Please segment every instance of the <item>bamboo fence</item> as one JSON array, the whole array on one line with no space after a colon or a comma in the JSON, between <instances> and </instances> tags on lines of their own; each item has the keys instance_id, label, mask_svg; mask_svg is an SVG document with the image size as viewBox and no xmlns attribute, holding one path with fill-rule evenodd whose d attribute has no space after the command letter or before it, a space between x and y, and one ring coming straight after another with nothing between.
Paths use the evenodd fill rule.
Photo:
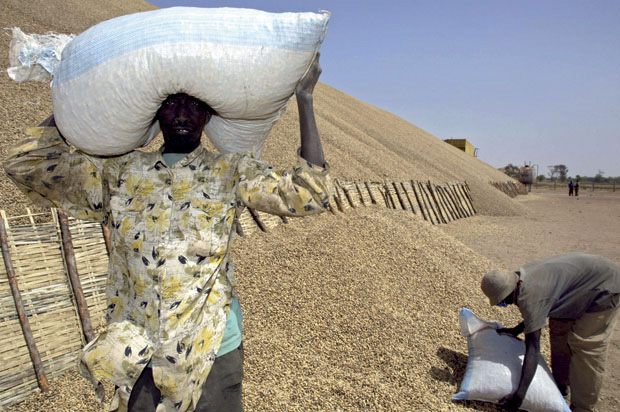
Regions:
<instances>
[{"instance_id":1,"label":"bamboo fence","mask_svg":"<svg viewBox=\"0 0 620 412\"><path fill-rule=\"evenodd\" d=\"M67 219L63 212L53 209L47 212L34 214L28 209L26 215L10 217L0 210L0 236L3 250L0 280L0 332L6 344L0 346L0 410L15 402L28 396L32 390L48 390L47 378L53 378L76 366L79 349L94 336L94 331L105 327L106 289L108 265L108 250L106 230L99 223ZM467 183L452 183L437 185L412 180L407 182L346 182L336 181L330 199L330 210L335 215L354 208L375 206L406 210L433 224L443 224L476 214ZM245 208L239 218L238 233L244 237L256 232L267 232L279 224L288 223L288 219Z\"/></svg>"},{"instance_id":2,"label":"bamboo fence","mask_svg":"<svg viewBox=\"0 0 620 412\"><path fill-rule=\"evenodd\" d=\"M493 186L502 192L509 196L514 198L518 195L527 195L527 189L526 185L512 181L508 181L506 182L488 182Z\"/></svg>"}]
</instances>

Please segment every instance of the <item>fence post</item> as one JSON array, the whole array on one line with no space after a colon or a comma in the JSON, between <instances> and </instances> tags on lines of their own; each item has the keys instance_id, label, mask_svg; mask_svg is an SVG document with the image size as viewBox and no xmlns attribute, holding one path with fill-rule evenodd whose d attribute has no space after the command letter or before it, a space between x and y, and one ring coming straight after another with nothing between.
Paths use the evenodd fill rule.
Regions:
<instances>
[{"instance_id":1,"label":"fence post","mask_svg":"<svg viewBox=\"0 0 620 412\"><path fill-rule=\"evenodd\" d=\"M416 185L416 184L412 179L410 182L413 192L414 190L414 195L421 211L422 217L423 215L424 220L429 221L430 221L430 216L423 199L421 193L419 193L419 189Z\"/></svg>"},{"instance_id":2,"label":"fence post","mask_svg":"<svg viewBox=\"0 0 620 412\"><path fill-rule=\"evenodd\" d=\"M413 214L417 214L413 203L409 195L404 182L400 182L401 186L404 192L410 206Z\"/></svg>"},{"instance_id":3,"label":"fence post","mask_svg":"<svg viewBox=\"0 0 620 412\"><path fill-rule=\"evenodd\" d=\"M419 193L420 191L420 196L425 204L429 218L429 219L433 225L439 224L439 220L435 211L422 182L417 182Z\"/></svg>"},{"instance_id":4,"label":"fence post","mask_svg":"<svg viewBox=\"0 0 620 412\"><path fill-rule=\"evenodd\" d=\"M384 202L385 202L386 208L390 209L390 205L387 197L383 189L382 191L380 186L378 189L383 198Z\"/></svg>"},{"instance_id":5,"label":"fence post","mask_svg":"<svg viewBox=\"0 0 620 412\"><path fill-rule=\"evenodd\" d=\"M398 200L403 210L407 210L404 202L398 189L396 182L392 182L392 185L394 189Z\"/></svg>"},{"instance_id":6,"label":"fence post","mask_svg":"<svg viewBox=\"0 0 620 412\"><path fill-rule=\"evenodd\" d=\"M357 190L360 200L361 204L364 206L366 206L362 193L359 187L357 182L354 182L356 190Z\"/></svg>"},{"instance_id":7,"label":"fence post","mask_svg":"<svg viewBox=\"0 0 620 412\"><path fill-rule=\"evenodd\" d=\"M72 288L80 320L85 338L87 343L93 340L95 337L91 323L88 307L83 291L79 277L75 255L67 216L63 210L55 209L61 233L61 241L64 259L70 284Z\"/></svg>"},{"instance_id":8,"label":"fence post","mask_svg":"<svg viewBox=\"0 0 620 412\"><path fill-rule=\"evenodd\" d=\"M108 257L111 257L111 250L110 235L108 227L103 224L101 224L102 231Z\"/></svg>"},{"instance_id":9,"label":"fence post","mask_svg":"<svg viewBox=\"0 0 620 412\"><path fill-rule=\"evenodd\" d=\"M337 207L340 212L344 212L344 209L340 195L340 190L339 192L338 186L334 185L334 190L335 188L336 193L334 196L334 200L336 201Z\"/></svg>"},{"instance_id":10,"label":"fence post","mask_svg":"<svg viewBox=\"0 0 620 412\"><path fill-rule=\"evenodd\" d=\"M369 185L368 182L364 182L365 185L369 194L371 201L372 204L377 204L377 202L374 197L371 190Z\"/></svg>"},{"instance_id":11,"label":"fence post","mask_svg":"<svg viewBox=\"0 0 620 412\"><path fill-rule=\"evenodd\" d=\"M0 237L2 254L13 298L20 324L35 373L37 379L38 385L42 391L47 392L50 388L45 374L43 368L39 352L37 348L23 303L11 259L8 243L8 236L5 223L6 216L2 210L0 220Z\"/></svg>"},{"instance_id":12,"label":"fence post","mask_svg":"<svg viewBox=\"0 0 620 412\"><path fill-rule=\"evenodd\" d=\"M346 198L349 203L351 207L351 208L355 208L355 206L349 193L347 189L337 180L336 182L340 187L344 193Z\"/></svg>"},{"instance_id":13,"label":"fence post","mask_svg":"<svg viewBox=\"0 0 620 412\"><path fill-rule=\"evenodd\" d=\"M328 207L330 212L334 215L336 215L336 213L335 209L333 205L329 200L328 203Z\"/></svg>"},{"instance_id":14,"label":"fence post","mask_svg":"<svg viewBox=\"0 0 620 412\"><path fill-rule=\"evenodd\" d=\"M248 210L250 213L255 222L263 232L268 232L268 230L267 228L262 221L256 211L251 208L248 207Z\"/></svg>"},{"instance_id":15,"label":"fence post","mask_svg":"<svg viewBox=\"0 0 620 412\"><path fill-rule=\"evenodd\" d=\"M384 180L384 186L386 197L387 198L389 203L391 206L391 208L396 209L396 205L394 200L392 196L391 195L387 181L388 180Z\"/></svg>"}]
</instances>

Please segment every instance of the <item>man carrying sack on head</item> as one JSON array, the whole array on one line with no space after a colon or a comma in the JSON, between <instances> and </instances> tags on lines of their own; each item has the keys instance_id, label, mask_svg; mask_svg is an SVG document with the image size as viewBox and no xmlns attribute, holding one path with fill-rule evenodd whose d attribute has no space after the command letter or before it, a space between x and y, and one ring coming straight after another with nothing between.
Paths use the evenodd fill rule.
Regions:
<instances>
[{"instance_id":1,"label":"man carrying sack on head","mask_svg":"<svg viewBox=\"0 0 620 412\"><path fill-rule=\"evenodd\" d=\"M609 343L620 312L620 266L605 257L573 252L526 264L515 272L505 273L495 270L488 273L482 278L481 287L492 305L505 306L509 304L517 305L523 317L523 322L513 328L498 329L498 333L508 333L514 336L524 333L526 348L522 371L517 390L499 401L506 409L517 410L521 404L534 375L540 353L540 341L541 329L549 322L551 350L551 365L554 378L562 394L567 396L570 388L571 411L593 411L601 390Z\"/></svg>"},{"instance_id":2,"label":"man carrying sack on head","mask_svg":"<svg viewBox=\"0 0 620 412\"><path fill-rule=\"evenodd\" d=\"M235 290L236 282L230 252L235 233L235 217L246 207L283 216L302 216L320 213L328 209L328 172L314 115L312 94L321 72L317 55L306 75L300 80L295 91L299 111L301 142L298 165L288 170L277 170L250 155L237 153L221 154L207 151L201 144L202 128L217 114L204 102L186 93L170 94L162 103L155 117L163 133L165 143L158 152L132 151L124 155L101 158L70 150L51 117L39 127L28 129L26 138L13 149L3 164L8 175L37 205L60 207L75 218L99 221L110 229L111 250L107 294L107 329L83 349L80 368L93 382L99 396L103 398L102 380L109 380L117 386L110 410L140 412L198 411L205 412L242 412L241 393L243 350L241 343L241 311Z\"/></svg>"}]
</instances>

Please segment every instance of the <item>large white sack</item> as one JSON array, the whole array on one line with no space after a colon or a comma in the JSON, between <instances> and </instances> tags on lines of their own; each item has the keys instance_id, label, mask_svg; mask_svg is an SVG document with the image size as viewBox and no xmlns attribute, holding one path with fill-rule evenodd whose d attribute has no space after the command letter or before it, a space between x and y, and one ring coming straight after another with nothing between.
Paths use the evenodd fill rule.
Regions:
<instances>
[{"instance_id":1,"label":"large white sack","mask_svg":"<svg viewBox=\"0 0 620 412\"><path fill-rule=\"evenodd\" d=\"M159 132L159 125L152 120L161 104L169 94L185 92L206 102L219 113L205 126L205 132L221 152L253 152L259 157L266 138L273 124L281 115L294 92L295 86L307 71L316 56L323 41L329 19L329 13L270 13L249 9L176 7L123 16L100 23L76 37L63 50L61 63L52 82L52 101L56 122L63 135L78 148L88 153L102 155L121 154L146 144Z\"/></svg>"},{"instance_id":2,"label":"large white sack","mask_svg":"<svg viewBox=\"0 0 620 412\"><path fill-rule=\"evenodd\" d=\"M496 403L501 398L516 391L521 374L522 365L525 352L525 343L521 340L508 335L496 333L496 329L504 327L498 322L481 320L470 309L462 308L459 313L460 333L468 339L468 345L469 357L464 377L459 392L453 396L453 400L475 400L492 402ZM538 363L538 367L520 409L533 412L570 412L570 409L556 386L548 366L541 355Z\"/></svg>"}]
</instances>

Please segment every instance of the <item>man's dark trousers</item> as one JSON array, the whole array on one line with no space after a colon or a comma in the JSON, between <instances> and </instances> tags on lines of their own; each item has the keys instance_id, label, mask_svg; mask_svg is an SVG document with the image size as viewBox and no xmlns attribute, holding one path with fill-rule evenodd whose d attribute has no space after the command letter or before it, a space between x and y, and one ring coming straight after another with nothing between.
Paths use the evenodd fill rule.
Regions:
<instances>
[{"instance_id":1,"label":"man's dark trousers","mask_svg":"<svg viewBox=\"0 0 620 412\"><path fill-rule=\"evenodd\" d=\"M241 344L238 348L222 356L217 357L203 387L203 391L195 412L243 412L242 400L243 354L243 345ZM160 391L154 384L152 374L152 368L146 367L134 386L129 400L128 407L128 412L154 412L160 399Z\"/></svg>"}]
</instances>

